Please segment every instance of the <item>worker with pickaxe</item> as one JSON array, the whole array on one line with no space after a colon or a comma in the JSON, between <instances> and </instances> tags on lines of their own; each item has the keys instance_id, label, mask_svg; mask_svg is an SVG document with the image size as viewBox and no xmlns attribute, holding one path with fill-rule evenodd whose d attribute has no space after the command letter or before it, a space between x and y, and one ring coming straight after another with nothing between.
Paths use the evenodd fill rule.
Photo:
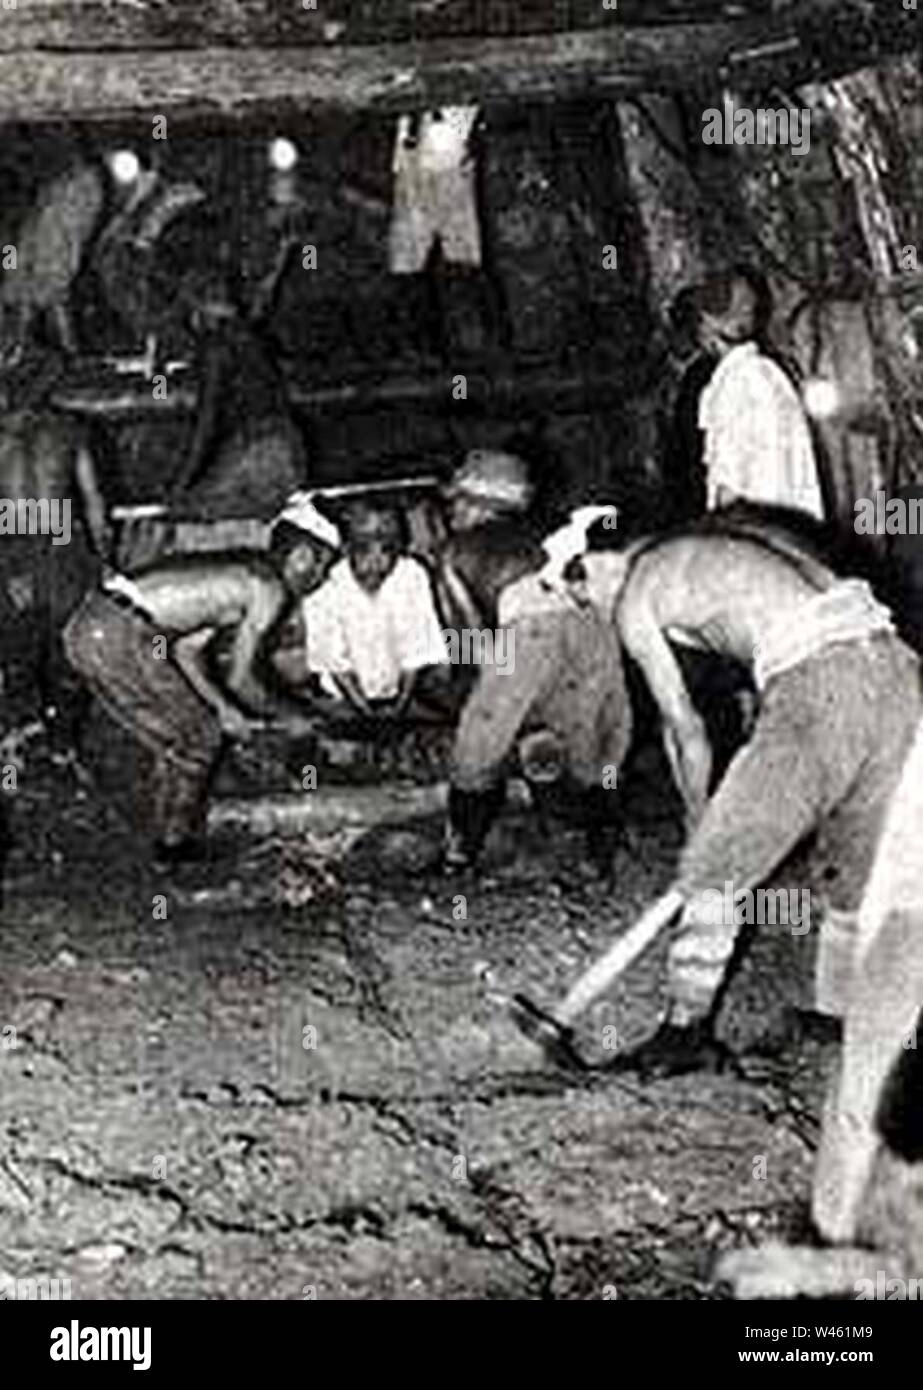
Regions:
<instances>
[{"instance_id":1,"label":"worker with pickaxe","mask_svg":"<svg viewBox=\"0 0 923 1390\"><path fill-rule=\"evenodd\" d=\"M654 1077L721 1065L725 1054L713 1031L740 932L736 896L766 881L796 846L815 830L829 864L815 969L815 1008L824 1015L840 1017L851 980L859 906L888 803L896 786L921 710L917 659L895 634L889 613L863 581L838 579L831 567L771 520L756 522L752 513L736 519L731 513L631 547L615 618L622 644L641 668L661 713L666 752L686 806L689 836L671 885L577 982L552 1014L519 996L513 1010L519 1025L557 1056L573 1054L572 1026L677 915L680 927L669 954L666 1016L653 1037L618 1060L618 1067ZM674 648L686 644L744 664L753 676L760 704L752 733L709 800L712 759L703 721L691 701ZM729 880L734 888L730 908L722 888Z\"/></svg>"}]
</instances>

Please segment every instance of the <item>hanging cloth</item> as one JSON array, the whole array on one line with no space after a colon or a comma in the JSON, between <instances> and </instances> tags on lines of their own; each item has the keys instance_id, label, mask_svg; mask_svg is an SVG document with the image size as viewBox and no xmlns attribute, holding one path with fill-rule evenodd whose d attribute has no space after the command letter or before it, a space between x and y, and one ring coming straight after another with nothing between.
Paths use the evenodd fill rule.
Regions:
<instances>
[{"instance_id":1,"label":"hanging cloth","mask_svg":"<svg viewBox=\"0 0 923 1390\"><path fill-rule=\"evenodd\" d=\"M393 160L394 196L389 242L389 268L393 274L412 274L422 271L434 242L439 238L445 262L475 267L481 265L481 237L476 198L474 162L469 151L469 140L477 115L477 106L462 106L429 111L419 116L402 115L399 119Z\"/></svg>"},{"instance_id":2,"label":"hanging cloth","mask_svg":"<svg viewBox=\"0 0 923 1390\"><path fill-rule=\"evenodd\" d=\"M6 323L8 315L15 320L13 332L18 328L22 334L35 316L51 311L66 312L72 288L99 218L103 202L103 189L100 175L94 167L79 161L40 186L33 205L19 226L16 237L18 260L15 273L4 274L0 291L0 314Z\"/></svg>"}]
</instances>

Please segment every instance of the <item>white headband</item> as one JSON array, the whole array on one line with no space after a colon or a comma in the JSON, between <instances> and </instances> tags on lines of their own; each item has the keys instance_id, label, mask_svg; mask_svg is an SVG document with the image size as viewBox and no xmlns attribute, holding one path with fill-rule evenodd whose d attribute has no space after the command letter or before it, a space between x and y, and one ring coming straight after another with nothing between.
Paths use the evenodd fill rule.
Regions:
<instances>
[{"instance_id":1,"label":"white headband","mask_svg":"<svg viewBox=\"0 0 923 1390\"><path fill-rule=\"evenodd\" d=\"M323 543L334 549L340 549L342 544L340 532L336 525L320 513L311 499L311 494L306 492L295 492L288 498L285 508L277 519L293 525L311 535Z\"/></svg>"},{"instance_id":2,"label":"white headband","mask_svg":"<svg viewBox=\"0 0 923 1390\"><path fill-rule=\"evenodd\" d=\"M612 527L616 525L617 509L611 505L589 505L580 507L572 511L568 522L543 540L542 547L549 558L542 572L544 578L552 582L560 580L569 561L585 553L587 546L587 533L594 523L606 517L612 517Z\"/></svg>"}]
</instances>

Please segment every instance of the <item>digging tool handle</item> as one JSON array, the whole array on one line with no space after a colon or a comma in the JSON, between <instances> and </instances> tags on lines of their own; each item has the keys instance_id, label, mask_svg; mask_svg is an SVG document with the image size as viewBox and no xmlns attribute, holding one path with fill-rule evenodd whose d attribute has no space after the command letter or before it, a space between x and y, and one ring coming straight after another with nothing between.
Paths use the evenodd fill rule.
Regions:
<instances>
[{"instance_id":1,"label":"digging tool handle","mask_svg":"<svg viewBox=\"0 0 923 1390\"><path fill-rule=\"evenodd\" d=\"M575 983L559 1008L555 1010L555 1016L562 1024L569 1025L626 970L668 924L683 905L684 899L675 889L670 889L650 906L642 915Z\"/></svg>"}]
</instances>

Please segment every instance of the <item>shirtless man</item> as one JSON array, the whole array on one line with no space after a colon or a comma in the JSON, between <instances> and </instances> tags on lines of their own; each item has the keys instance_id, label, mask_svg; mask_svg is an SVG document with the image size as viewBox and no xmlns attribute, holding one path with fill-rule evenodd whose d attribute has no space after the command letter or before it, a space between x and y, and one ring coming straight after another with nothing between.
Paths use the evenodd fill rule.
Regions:
<instances>
[{"instance_id":1,"label":"shirtless man","mask_svg":"<svg viewBox=\"0 0 923 1390\"><path fill-rule=\"evenodd\" d=\"M814 997L818 1011L841 1016L852 959L857 913L884 816L921 713L917 658L895 635L888 612L860 580L844 580L771 523L756 523L750 510L746 519L712 518L674 535L636 544L628 558L627 576L615 614L624 649L638 662L661 712L666 753L687 809L689 836L670 890L574 986L552 1017L520 1000L519 1023L550 1047L569 1046L571 1025L652 938L679 913L680 928L669 955L666 1017L653 1037L619 1060L618 1066L653 1076L683 1072L721 1060L713 1029L738 935L738 911L715 905L729 880L735 895L763 884L806 835L818 829L836 876L825 885L827 900L818 943ZM673 645L685 643L742 662L751 672L761 700L751 738L735 755L710 801L711 752L703 725L686 689Z\"/></svg>"},{"instance_id":2,"label":"shirtless man","mask_svg":"<svg viewBox=\"0 0 923 1390\"><path fill-rule=\"evenodd\" d=\"M151 768L146 794L149 826L160 851L173 856L192 850L204 830L207 786L224 735L234 739L247 737L253 717L294 716L297 706L286 706L263 685L256 673L257 662L290 602L319 583L334 553L309 527L282 520L274 529L268 558L188 558L153 567L134 576L111 574L82 603L65 628L64 642L69 661L111 717L148 751ZM229 647L227 670L219 687L208 661L218 639Z\"/></svg>"}]
</instances>

